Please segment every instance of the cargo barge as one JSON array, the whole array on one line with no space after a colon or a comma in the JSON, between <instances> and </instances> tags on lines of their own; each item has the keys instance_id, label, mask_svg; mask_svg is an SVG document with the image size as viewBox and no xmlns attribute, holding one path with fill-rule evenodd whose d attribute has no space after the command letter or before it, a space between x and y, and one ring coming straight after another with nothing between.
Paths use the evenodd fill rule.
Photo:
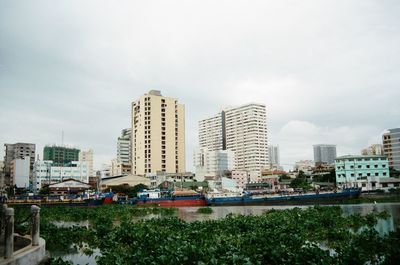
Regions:
<instances>
[{"instance_id":1,"label":"cargo barge","mask_svg":"<svg viewBox=\"0 0 400 265\"><path fill-rule=\"evenodd\" d=\"M157 206L164 207L179 207L202 206L206 206L206 200L204 196L193 191L172 191L174 192L163 191L157 190L146 190L139 192L137 197L129 201L129 204L135 204L140 205L149 204L149 205L153 204Z\"/></svg>"},{"instance_id":2,"label":"cargo barge","mask_svg":"<svg viewBox=\"0 0 400 265\"><path fill-rule=\"evenodd\" d=\"M321 192L294 194L255 195L247 193L238 194L230 193L211 193L206 196L207 205L212 206L230 206L253 205L291 205L300 204L298 205L307 204L327 204L347 199L358 198L361 193L361 188L348 188L340 191Z\"/></svg>"}]
</instances>

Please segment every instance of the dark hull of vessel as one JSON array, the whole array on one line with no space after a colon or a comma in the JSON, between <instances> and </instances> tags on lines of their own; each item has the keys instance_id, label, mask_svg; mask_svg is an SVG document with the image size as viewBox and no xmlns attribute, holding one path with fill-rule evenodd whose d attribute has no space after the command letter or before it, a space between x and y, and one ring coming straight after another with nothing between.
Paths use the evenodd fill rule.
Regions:
<instances>
[{"instance_id":1,"label":"dark hull of vessel","mask_svg":"<svg viewBox=\"0 0 400 265\"><path fill-rule=\"evenodd\" d=\"M263 197L243 196L228 197L218 198L207 198L207 205L214 206L220 206L255 205L296 205L319 204L327 204L336 202L340 202L344 200L360 197L361 189L347 189L340 192L336 192L315 194L310 194L288 195Z\"/></svg>"}]
</instances>

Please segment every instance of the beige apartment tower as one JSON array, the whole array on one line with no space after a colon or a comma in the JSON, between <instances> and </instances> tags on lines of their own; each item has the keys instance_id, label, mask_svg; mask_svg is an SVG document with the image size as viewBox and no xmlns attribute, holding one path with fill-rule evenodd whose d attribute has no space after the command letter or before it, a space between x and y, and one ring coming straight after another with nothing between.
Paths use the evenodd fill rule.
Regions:
<instances>
[{"instance_id":1,"label":"beige apartment tower","mask_svg":"<svg viewBox=\"0 0 400 265\"><path fill-rule=\"evenodd\" d=\"M139 100L132 102L132 134L131 138L132 142L132 173L136 175L144 175L148 173L154 173L161 171L168 173L181 173L185 172L185 110L183 104L178 104L177 99L162 96L160 91L152 90L150 92L139 98Z\"/></svg>"}]
</instances>

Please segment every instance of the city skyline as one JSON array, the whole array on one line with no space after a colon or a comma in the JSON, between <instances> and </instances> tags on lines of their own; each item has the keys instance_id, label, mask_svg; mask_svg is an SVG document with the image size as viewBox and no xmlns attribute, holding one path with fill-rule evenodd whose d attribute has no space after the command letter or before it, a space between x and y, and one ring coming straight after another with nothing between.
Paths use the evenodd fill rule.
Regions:
<instances>
[{"instance_id":1,"label":"city skyline","mask_svg":"<svg viewBox=\"0 0 400 265\"><path fill-rule=\"evenodd\" d=\"M399 127L400 108L396 102L400 95L400 70L397 55L400 51L400 4L396 2L357 1L345 3L322 3L317 1L294 7L288 2L239 2L234 4L207 2L189 5L175 2L152 5L145 3L124 3L110 6L100 2L91 2L76 4L61 1L56 4L49 1L30 3L13 1L0 3L0 34L5 37L0 43L0 129L0 144L23 142L36 144L36 153L41 155L44 145L60 144L63 130L65 143L84 150L93 149L95 169L116 157L116 140L122 129L130 127L130 103L152 89L161 90L163 94L176 98L186 106L186 168L193 171L191 155L198 142L198 121L212 115L220 107L257 102L266 105L268 114L268 144L279 145L282 165L293 165L295 161L313 158L312 144L332 143L337 145L338 155L356 154L366 146L382 142L382 133L388 129ZM0 157L4 157L4 148L0 149Z\"/></svg>"}]
</instances>

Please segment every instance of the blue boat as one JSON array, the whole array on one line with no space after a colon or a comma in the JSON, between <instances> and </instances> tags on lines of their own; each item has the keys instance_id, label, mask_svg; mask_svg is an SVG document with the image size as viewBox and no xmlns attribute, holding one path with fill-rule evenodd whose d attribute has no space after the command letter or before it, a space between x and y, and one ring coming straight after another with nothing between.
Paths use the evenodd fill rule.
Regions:
<instances>
[{"instance_id":1,"label":"blue boat","mask_svg":"<svg viewBox=\"0 0 400 265\"><path fill-rule=\"evenodd\" d=\"M222 193L208 194L206 197L207 205L214 206L224 206L247 205L287 205L320 204L327 204L353 198L358 198L361 193L361 188L348 188L340 191L301 193L296 194L292 193L285 194L263 195L255 195L247 193L238 194L230 193Z\"/></svg>"}]
</instances>

